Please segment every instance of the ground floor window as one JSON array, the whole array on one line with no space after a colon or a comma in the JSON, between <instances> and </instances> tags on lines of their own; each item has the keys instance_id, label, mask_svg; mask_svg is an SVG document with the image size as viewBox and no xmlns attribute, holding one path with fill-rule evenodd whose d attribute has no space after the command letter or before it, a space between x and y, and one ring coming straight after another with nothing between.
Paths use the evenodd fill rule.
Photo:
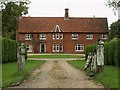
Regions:
<instances>
[{"instance_id":1,"label":"ground floor window","mask_svg":"<svg viewBox=\"0 0 120 90\"><path fill-rule=\"evenodd\" d=\"M32 45L27 45L27 52L32 52Z\"/></svg>"},{"instance_id":2,"label":"ground floor window","mask_svg":"<svg viewBox=\"0 0 120 90\"><path fill-rule=\"evenodd\" d=\"M78 52L84 51L84 45L82 44L76 44L75 47L75 51Z\"/></svg>"},{"instance_id":3,"label":"ground floor window","mask_svg":"<svg viewBox=\"0 0 120 90\"><path fill-rule=\"evenodd\" d=\"M59 44L55 44L54 46L53 44L53 52L63 52L63 45Z\"/></svg>"}]
</instances>

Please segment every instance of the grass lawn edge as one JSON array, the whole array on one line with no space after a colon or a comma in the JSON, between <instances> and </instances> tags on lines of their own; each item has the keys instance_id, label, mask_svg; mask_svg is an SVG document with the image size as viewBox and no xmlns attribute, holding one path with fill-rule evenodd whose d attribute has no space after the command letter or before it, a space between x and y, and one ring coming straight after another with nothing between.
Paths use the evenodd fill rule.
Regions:
<instances>
[{"instance_id":1,"label":"grass lawn edge","mask_svg":"<svg viewBox=\"0 0 120 90\"><path fill-rule=\"evenodd\" d=\"M21 75L22 78L16 81L9 83L9 85L2 86L1 88L4 88L2 89L6 88L20 85L26 78L27 80L27 78L32 72L33 71L37 68L45 63L47 61L42 61L41 64L37 65L28 71L26 69L24 75ZM27 60L30 61L32 60Z\"/></svg>"},{"instance_id":2,"label":"grass lawn edge","mask_svg":"<svg viewBox=\"0 0 120 90\"><path fill-rule=\"evenodd\" d=\"M76 61L78 63L74 63L73 61L68 61L69 64L74 67L78 69L87 75L89 73L84 71L84 67L83 67L85 64L85 60L83 60L84 63L80 65L82 66L76 64L80 64ZM103 81L99 81L97 77L96 79L97 76L98 78L98 75L102 76L100 75L104 73L99 73L101 74L98 74L94 77L96 78L92 80L94 81L93 82L102 84L104 87L105 88L113 88L117 89L119 87L113 87L109 86L106 82L104 83ZM81 59L81 61L82 61L82 60Z\"/></svg>"}]
</instances>

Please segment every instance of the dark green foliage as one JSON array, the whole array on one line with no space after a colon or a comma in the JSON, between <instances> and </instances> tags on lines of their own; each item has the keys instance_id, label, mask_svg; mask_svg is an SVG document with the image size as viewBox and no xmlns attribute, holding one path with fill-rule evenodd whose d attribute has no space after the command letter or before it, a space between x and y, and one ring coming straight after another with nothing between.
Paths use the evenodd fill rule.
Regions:
<instances>
[{"instance_id":1,"label":"dark green foliage","mask_svg":"<svg viewBox=\"0 0 120 90\"><path fill-rule=\"evenodd\" d=\"M87 59L87 55L91 52L94 51L97 47L97 45L95 44L91 45L90 45L86 47L86 57Z\"/></svg>"},{"instance_id":2,"label":"dark green foliage","mask_svg":"<svg viewBox=\"0 0 120 90\"><path fill-rule=\"evenodd\" d=\"M116 37L120 38L120 18L118 21L114 22L110 25L110 34L109 38L112 39Z\"/></svg>"},{"instance_id":3,"label":"dark green foliage","mask_svg":"<svg viewBox=\"0 0 120 90\"><path fill-rule=\"evenodd\" d=\"M108 61L109 65L114 65L115 64L114 61L114 55L115 45L114 44L115 42L113 40L109 42L108 51Z\"/></svg>"},{"instance_id":4,"label":"dark green foliage","mask_svg":"<svg viewBox=\"0 0 120 90\"><path fill-rule=\"evenodd\" d=\"M2 63L12 62L17 61L17 52L16 41L4 38L2 38Z\"/></svg>"},{"instance_id":5,"label":"dark green foliage","mask_svg":"<svg viewBox=\"0 0 120 90\"><path fill-rule=\"evenodd\" d=\"M104 50L105 58L105 60L104 58L105 62L105 65L111 65L120 66L120 55L119 57L120 51L120 39L114 39L110 41L105 43L104 46L105 50L104 48L105 52ZM86 50L86 54L87 54L91 53L89 52L95 49L97 47L94 45L89 45L91 46L87 46Z\"/></svg>"},{"instance_id":6,"label":"dark green foliage","mask_svg":"<svg viewBox=\"0 0 120 90\"><path fill-rule=\"evenodd\" d=\"M109 43L105 43L104 48L105 52L104 50L105 56L105 65L109 65L108 60L108 49Z\"/></svg>"},{"instance_id":7,"label":"dark green foliage","mask_svg":"<svg viewBox=\"0 0 120 90\"><path fill-rule=\"evenodd\" d=\"M120 39L119 39L117 44L118 46L118 53L117 51L118 55L118 60L117 58L118 62L118 66L120 67L120 55L119 57L120 53Z\"/></svg>"},{"instance_id":8,"label":"dark green foliage","mask_svg":"<svg viewBox=\"0 0 120 90\"><path fill-rule=\"evenodd\" d=\"M24 48L25 46L25 60L27 60L27 48L25 44Z\"/></svg>"},{"instance_id":9,"label":"dark green foliage","mask_svg":"<svg viewBox=\"0 0 120 90\"><path fill-rule=\"evenodd\" d=\"M2 13L2 36L7 38L14 39L15 41L16 37L16 31L18 27L17 26L18 22L17 24L19 17L23 16L21 15L26 15L28 12L28 6L26 6L30 3L29 0L22 0L18 1L20 0L9 1L3 0L0 5L0 7L3 7L1 11Z\"/></svg>"}]
</instances>

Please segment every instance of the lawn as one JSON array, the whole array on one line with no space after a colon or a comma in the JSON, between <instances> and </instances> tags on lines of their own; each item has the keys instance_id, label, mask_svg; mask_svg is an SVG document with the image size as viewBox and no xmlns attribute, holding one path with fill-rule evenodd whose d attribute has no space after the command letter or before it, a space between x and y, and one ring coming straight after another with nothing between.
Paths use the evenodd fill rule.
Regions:
<instances>
[{"instance_id":1,"label":"lawn","mask_svg":"<svg viewBox=\"0 0 120 90\"><path fill-rule=\"evenodd\" d=\"M53 54L49 55L50 54L45 55L41 54L43 55L28 55L28 58L84 58L84 56L80 55L76 54L78 55L73 55L61 54L55 54L51 55Z\"/></svg>"},{"instance_id":2,"label":"lawn","mask_svg":"<svg viewBox=\"0 0 120 90\"><path fill-rule=\"evenodd\" d=\"M17 62L7 63L2 65L2 87L6 87L9 86L14 83L19 82L26 78L26 75L27 77L29 73L35 68L44 63L44 61L40 61L26 60L25 66L25 70L23 74L20 74L18 71L18 67Z\"/></svg>"},{"instance_id":3,"label":"lawn","mask_svg":"<svg viewBox=\"0 0 120 90\"><path fill-rule=\"evenodd\" d=\"M95 82L99 82L103 84L105 87L112 88L118 88L118 68L114 66L105 66L104 68L104 72L96 75L94 80ZM79 69L83 71L84 71L84 69L85 61L68 61L70 64Z\"/></svg>"}]
</instances>

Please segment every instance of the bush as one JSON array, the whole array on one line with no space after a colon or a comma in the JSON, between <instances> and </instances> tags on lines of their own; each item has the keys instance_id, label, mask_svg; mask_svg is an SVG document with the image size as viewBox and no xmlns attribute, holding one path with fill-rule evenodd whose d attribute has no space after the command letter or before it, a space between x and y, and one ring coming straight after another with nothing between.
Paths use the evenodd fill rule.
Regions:
<instances>
[{"instance_id":1,"label":"bush","mask_svg":"<svg viewBox=\"0 0 120 90\"><path fill-rule=\"evenodd\" d=\"M105 51L104 52L105 58L104 56L105 64L105 65L109 65L108 58L108 49L109 43L105 43L104 48Z\"/></svg>"},{"instance_id":2,"label":"bush","mask_svg":"<svg viewBox=\"0 0 120 90\"><path fill-rule=\"evenodd\" d=\"M105 63L105 65L111 65L120 66L120 60L119 62L120 58L119 54L120 52L120 39L114 39L110 41L105 43L104 46L104 48L105 52L104 50L105 59L104 57ZM96 45L90 45L86 47L86 56L88 54L96 48Z\"/></svg>"},{"instance_id":3,"label":"bush","mask_svg":"<svg viewBox=\"0 0 120 90\"><path fill-rule=\"evenodd\" d=\"M85 58L87 59L88 54L94 50L95 50L97 45L95 44L91 45L90 45L86 47L86 54L85 52L86 56Z\"/></svg>"},{"instance_id":4,"label":"bush","mask_svg":"<svg viewBox=\"0 0 120 90\"><path fill-rule=\"evenodd\" d=\"M114 55L115 45L115 41L113 40L109 42L108 51L108 59L109 65L115 65L114 59Z\"/></svg>"},{"instance_id":5,"label":"bush","mask_svg":"<svg viewBox=\"0 0 120 90\"><path fill-rule=\"evenodd\" d=\"M16 41L4 38L2 38L2 63L12 62L17 61L17 52Z\"/></svg>"},{"instance_id":6,"label":"bush","mask_svg":"<svg viewBox=\"0 0 120 90\"><path fill-rule=\"evenodd\" d=\"M119 59L120 61L120 55L119 57L120 49L120 39L117 40L116 38L115 43L114 56L115 64L116 66L120 66Z\"/></svg>"}]
</instances>

